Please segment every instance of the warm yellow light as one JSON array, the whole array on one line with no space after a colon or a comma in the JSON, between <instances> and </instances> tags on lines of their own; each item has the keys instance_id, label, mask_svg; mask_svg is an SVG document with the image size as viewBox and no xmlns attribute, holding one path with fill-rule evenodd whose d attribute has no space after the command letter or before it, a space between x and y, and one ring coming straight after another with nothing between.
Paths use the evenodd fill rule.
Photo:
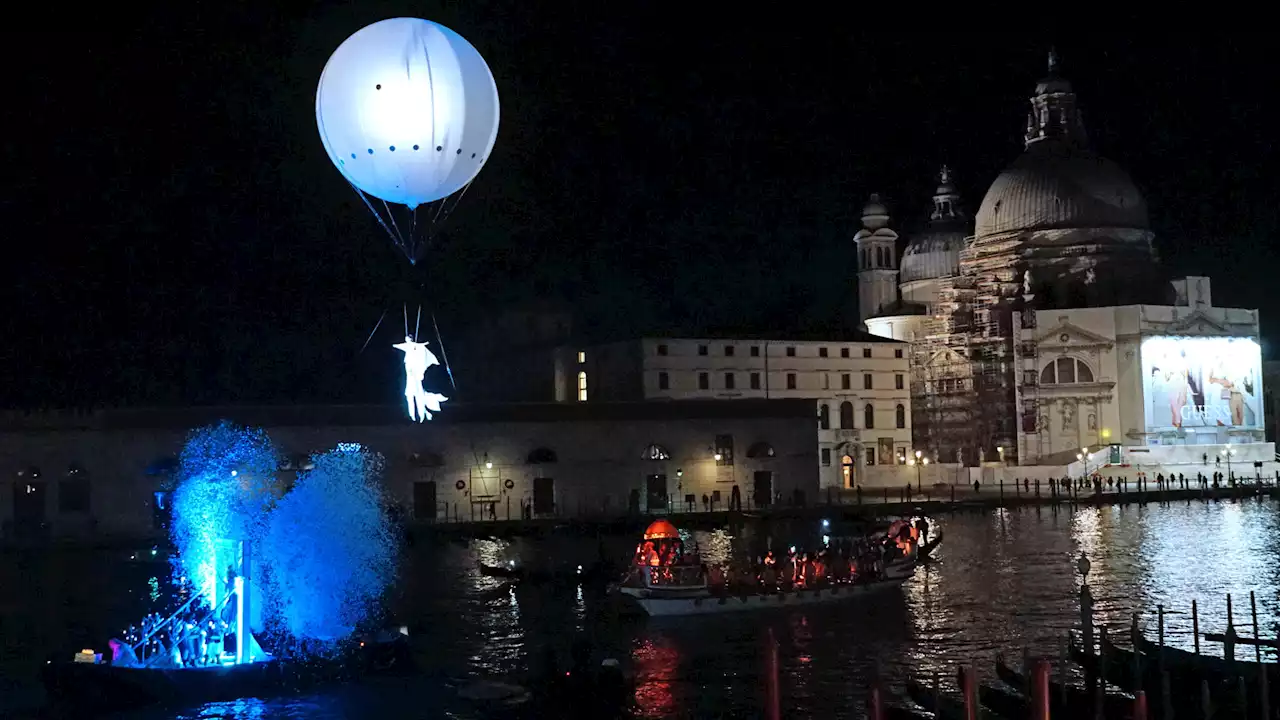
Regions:
<instances>
[{"instance_id":1,"label":"warm yellow light","mask_svg":"<svg viewBox=\"0 0 1280 720\"><path fill-rule=\"evenodd\" d=\"M1101 438L1108 439L1111 435L1111 431L1107 428L1103 428L1101 431Z\"/></svg>"},{"instance_id":2,"label":"warm yellow light","mask_svg":"<svg viewBox=\"0 0 1280 720\"><path fill-rule=\"evenodd\" d=\"M1084 456L1081 454L1077 454L1077 460L1083 460Z\"/></svg>"},{"instance_id":3,"label":"warm yellow light","mask_svg":"<svg viewBox=\"0 0 1280 720\"><path fill-rule=\"evenodd\" d=\"M912 458L908 458L907 463L909 465L915 465L916 461L916 460Z\"/></svg>"},{"instance_id":4,"label":"warm yellow light","mask_svg":"<svg viewBox=\"0 0 1280 720\"><path fill-rule=\"evenodd\" d=\"M1084 454L1088 454L1089 452L1088 448L1086 447L1082 447L1081 449L1081 453Z\"/></svg>"},{"instance_id":5,"label":"warm yellow light","mask_svg":"<svg viewBox=\"0 0 1280 720\"><path fill-rule=\"evenodd\" d=\"M916 450L914 454L917 459L921 458L923 454L921 450Z\"/></svg>"},{"instance_id":6,"label":"warm yellow light","mask_svg":"<svg viewBox=\"0 0 1280 720\"><path fill-rule=\"evenodd\" d=\"M717 462L718 461L722 460L722 456L723 457L721 453L718 452L714 454L714 458Z\"/></svg>"},{"instance_id":7,"label":"warm yellow light","mask_svg":"<svg viewBox=\"0 0 1280 720\"><path fill-rule=\"evenodd\" d=\"M924 458L922 461L923 464L926 465L929 463L929 459L928 458Z\"/></svg>"}]
</instances>

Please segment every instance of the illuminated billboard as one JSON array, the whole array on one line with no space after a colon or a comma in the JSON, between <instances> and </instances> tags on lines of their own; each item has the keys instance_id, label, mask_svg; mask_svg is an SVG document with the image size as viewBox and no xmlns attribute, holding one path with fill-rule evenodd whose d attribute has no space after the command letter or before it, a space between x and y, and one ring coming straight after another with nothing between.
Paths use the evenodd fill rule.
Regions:
<instances>
[{"instance_id":1,"label":"illuminated billboard","mask_svg":"<svg viewBox=\"0 0 1280 720\"><path fill-rule=\"evenodd\" d=\"M1145 420L1147 432L1184 428L1211 427L1254 429L1263 429L1260 345L1250 338L1159 336L1144 339L1141 345Z\"/></svg>"}]
</instances>

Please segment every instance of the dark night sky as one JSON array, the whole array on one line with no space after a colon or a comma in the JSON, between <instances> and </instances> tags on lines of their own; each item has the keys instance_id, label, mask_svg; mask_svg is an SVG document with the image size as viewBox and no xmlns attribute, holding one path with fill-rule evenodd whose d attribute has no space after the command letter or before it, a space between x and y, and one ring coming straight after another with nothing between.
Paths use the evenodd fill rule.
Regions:
<instances>
[{"instance_id":1,"label":"dark night sky","mask_svg":"<svg viewBox=\"0 0 1280 720\"><path fill-rule=\"evenodd\" d=\"M1096 148L1126 167L1148 199L1160 254L1173 272L1212 275L1216 303L1262 308L1265 332L1274 333L1277 201L1273 59L1265 42L1170 35L1147 41L1042 36L858 32L839 22L772 23L757 17L672 23L658 13L608 17L548 3L255 3L252 9L159 10L118 23L129 31L108 33L92 27L28 30L5 41L14 54L57 46L22 67L5 105L7 170L0 198L10 245L3 402L18 406L396 399L396 359L382 341L357 352L385 306L419 296L437 310L446 339L480 312L541 296L573 301L591 329L615 335L660 326L746 325L775 331L839 323L854 292L851 236L868 192L886 194L901 229L925 214L940 162L954 166L971 212L996 174L1019 153L1026 101L1053 42L1076 89ZM328 54L351 32L381 18L409 14L443 22L475 43L494 71L504 109L496 149L418 276L411 273L325 156L314 125L314 88ZM425 295L411 295L409 285L426 280Z\"/></svg>"}]
</instances>

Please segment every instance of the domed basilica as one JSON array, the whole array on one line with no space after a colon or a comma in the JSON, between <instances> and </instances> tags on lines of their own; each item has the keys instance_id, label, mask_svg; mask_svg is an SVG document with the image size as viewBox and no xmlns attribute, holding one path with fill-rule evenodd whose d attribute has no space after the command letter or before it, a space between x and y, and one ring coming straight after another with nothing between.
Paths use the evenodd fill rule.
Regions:
<instances>
[{"instance_id":1,"label":"domed basilica","mask_svg":"<svg viewBox=\"0 0 1280 720\"><path fill-rule=\"evenodd\" d=\"M1157 391L1144 381L1133 387L1118 386L1118 377L1145 373L1143 340L1159 336L1257 337L1257 311L1213 308L1206 277L1170 281L1157 261L1145 199L1123 169L1092 151L1072 85L1060 75L1056 54L1050 53L1047 76L1036 84L1025 123L1025 151L992 182L971 223L948 168L942 167L928 223L901 249L886 205L874 194L863 210L862 227L853 237L858 248L858 292L861 321L871 333L912 343L912 441L939 461L971 465L987 461L1052 462L1084 459L1090 447L1167 446L1261 441L1260 409L1248 422L1235 412L1231 422L1183 423L1181 417L1206 413L1204 398L1189 399L1165 422L1153 410Z\"/></svg>"}]
</instances>

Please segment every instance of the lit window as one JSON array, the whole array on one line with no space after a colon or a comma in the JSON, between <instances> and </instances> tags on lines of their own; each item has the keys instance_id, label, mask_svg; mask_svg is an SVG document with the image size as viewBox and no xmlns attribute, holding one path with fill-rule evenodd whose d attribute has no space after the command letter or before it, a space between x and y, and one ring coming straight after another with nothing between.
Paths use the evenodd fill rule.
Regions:
<instances>
[{"instance_id":1,"label":"lit window","mask_svg":"<svg viewBox=\"0 0 1280 720\"><path fill-rule=\"evenodd\" d=\"M585 352L580 350L577 354L577 363L581 364L585 363Z\"/></svg>"},{"instance_id":2,"label":"lit window","mask_svg":"<svg viewBox=\"0 0 1280 720\"><path fill-rule=\"evenodd\" d=\"M852 488L852 478L854 462L852 456L845 454L841 459L844 487L848 489Z\"/></svg>"},{"instance_id":3,"label":"lit window","mask_svg":"<svg viewBox=\"0 0 1280 720\"><path fill-rule=\"evenodd\" d=\"M587 401L587 376L585 372L578 372L578 401L583 402Z\"/></svg>"}]
</instances>

